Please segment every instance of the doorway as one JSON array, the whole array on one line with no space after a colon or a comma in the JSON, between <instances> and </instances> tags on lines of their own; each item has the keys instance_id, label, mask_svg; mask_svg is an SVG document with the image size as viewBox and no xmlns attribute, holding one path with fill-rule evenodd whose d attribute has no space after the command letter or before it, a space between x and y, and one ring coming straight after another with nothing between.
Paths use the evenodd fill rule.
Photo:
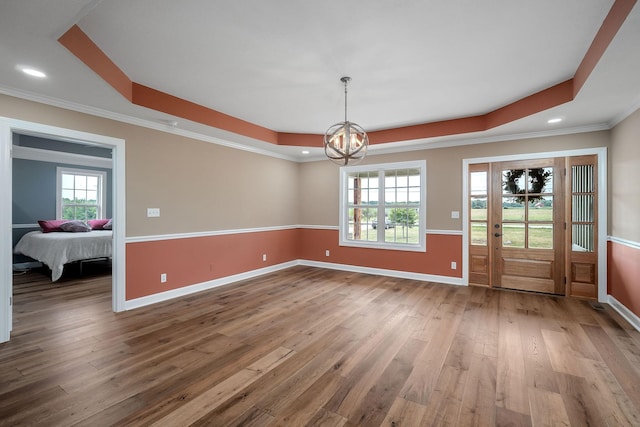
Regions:
<instances>
[{"instance_id":1,"label":"doorway","mask_svg":"<svg viewBox=\"0 0 640 427\"><path fill-rule=\"evenodd\" d=\"M467 204L465 208L468 284L597 299L601 293L599 286L603 276L601 268L605 251L599 242L602 232L598 226L600 199L598 183L603 178L598 171L599 158L598 154L511 159L467 164L466 181Z\"/></svg>"},{"instance_id":2,"label":"doorway","mask_svg":"<svg viewBox=\"0 0 640 427\"><path fill-rule=\"evenodd\" d=\"M3 200L12 200L12 143L14 134L27 135L68 142L79 142L112 149L113 171L113 217L114 223L113 238L112 311L123 311L125 306L125 192L125 141L121 139L35 123L0 117L0 195ZM12 296L13 292L12 281L12 203L3 203L0 209L0 226L3 243L0 247L0 342L9 341L12 326Z\"/></svg>"}]
</instances>

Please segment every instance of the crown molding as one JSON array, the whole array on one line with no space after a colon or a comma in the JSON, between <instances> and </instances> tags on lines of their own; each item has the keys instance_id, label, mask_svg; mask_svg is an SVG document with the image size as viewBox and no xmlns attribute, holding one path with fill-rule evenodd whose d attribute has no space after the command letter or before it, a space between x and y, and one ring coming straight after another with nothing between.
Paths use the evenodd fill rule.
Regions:
<instances>
[{"instance_id":1,"label":"crown molding","mask_svg":"<svg viewBox=\"0 0 640 427\"><path fill-rule=\"evenodd\" d=\"M299 159L295 157L285 155L272 151L232 142L191 131L170 127L165 124L158 123L151 121L137 118L123 114L72 102L31 92L19 90L0 84L0 94L4 94L10 96L47 105L103 118L129 124L167 133L171 133L188 138L211 143L218 145L249 152L256 154L297 162Z\"/></svg>"},{"instance_id":2,"label":"crown molding","mask_svg":"<svg viewBox=\"0 0 640 427\"><path fill-rule=\"evenodd\" d=\"M617 115L609 122L609 126L612 128L616 126L625 119L640 109L640 94L629 107L621 112L621 113Z\"/></svg>"},{"instance_id":3,"label":"crown molding","mask_svg":"<svg viewBox=\"0 0 640 427\"><path fill-rule=\"evenodd\" d=\"M170 127L166 125L147 120L140 119L123 114L88 106L30 92L17 90L0 84L0 93L26 100L95 116L124 123L173 134L218 145L298 163L305 163L325 160L321 154L302 157L289 156L266 149L262 149L228 141L199 133ZM523 133L478 137L453 137L422 139L380 144L369 147L369 155L376 155L391 154L432 149L518 140L557 136L606 130L610 130L614 126L640 108L640 96L637 101L628 109L611 122L567 128Z\"/></svg>"}]
</instances>

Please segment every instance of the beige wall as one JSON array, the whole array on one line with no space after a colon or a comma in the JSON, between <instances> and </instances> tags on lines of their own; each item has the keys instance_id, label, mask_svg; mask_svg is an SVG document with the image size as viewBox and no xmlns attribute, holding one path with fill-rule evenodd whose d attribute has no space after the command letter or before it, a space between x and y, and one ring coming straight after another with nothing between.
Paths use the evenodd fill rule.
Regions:
<instances>
[{"instance_id":1,"label":"beige wall","mask_svg":"<svg viewBox=\"0 0 640 427\"><path fill-rule=\"evenodd\" d=\"M408 152L390 155L368 156L362 164L370 164L422 159L427 159L427 229L446 230L462 230L461 219L451 219L451 211L462 211L462 163L464 159L542 152L548 152L609 146L609 131L601 131L588 133L481 144ZM339 168L330 162L323 161L302 164L300 178L300 219L302 224L337 226L339 205Z\"/></svg>"},{"instance_id":2,"label":"beige wall","mask_svg":"<svg viewBox=\"0 0 640 427\"><path fill-rule=\"evenodd\" d=\"M6 96L0 94L0 116L45 124L124 139L126 143L126 236L137 236L287 225L298 224L298 203L294 196L298 194L298 164L149 129ZM146 218L147 207L161 208L161 218Z\"/></svg>"},{"instance_id":3,"label":"beige wall","mask_svg":"<svg viewBox=\"0 0 640 427\"><path fill-rule=\"evenodd\" d=\"M609 162L609 235L635 242L640 242L640 110L638 110L619 124L612 130L611 147Z\"/></svg>"},{"instance_id":4,"label":"beige wall","mask_svg":"<svg viewBox=\"0 0 640 427\"><path fill-rule=\"evenodd\" d=\"M191 139L175 135L6 96L0 94L0 115L8 117L121 138L126 141L127 236L137 236L301 224L331 226L338 226L339 167L330 162L322 161L299 164ZM363 164L423 159L427 159L427 229L462 230L461 219L450 219L452 210L462 211L462 160L473 158L609 146L609 131L423 150L389 155L369 155ZM634 153L637 160L638 148L632 144L640 120L637 113L616 129L622 153L614 163L624 169L626 159ZM161 208L161 218L146 218L146 207ZM635 233L623 232L639 241L637 226L620 224L626 227L636 227ZM628 203L638 203L637 191L636 198L621 204L627 211L632 208Z\"/></svg>"}]
</instances>

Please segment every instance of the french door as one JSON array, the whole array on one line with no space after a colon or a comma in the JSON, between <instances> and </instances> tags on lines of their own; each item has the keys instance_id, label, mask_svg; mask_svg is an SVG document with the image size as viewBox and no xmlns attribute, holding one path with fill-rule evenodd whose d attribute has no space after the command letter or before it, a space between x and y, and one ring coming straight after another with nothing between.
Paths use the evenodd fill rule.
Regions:
<instances>
[{"instance_id":1,"label":"french door","mask_svg":"<svg viewBox=\"0 0 640 427\"><path fill-rule=\"evenodd\" d=\"M558 294L564 294L564 203L563 199L564 177L564 163L562 158L496 163L492 166L491 183L493 196L491 202L493 206L491 218L491 235L495 256L493 266L493 286L499 287Z\"/></svg>"},{"instance_id":2,"label":"french door","mask_svg":"<svg viewBox=\"0 0 640 427\"><path fill-rule=\"evenodd\" d=\"M470 165L468 204L469 208L469 280L471 284L590 298L597 298L597 258L595 238L597 234L596 202L597 191L596 156L580 156L498 162Z\"/></svg>"}]
</instances>

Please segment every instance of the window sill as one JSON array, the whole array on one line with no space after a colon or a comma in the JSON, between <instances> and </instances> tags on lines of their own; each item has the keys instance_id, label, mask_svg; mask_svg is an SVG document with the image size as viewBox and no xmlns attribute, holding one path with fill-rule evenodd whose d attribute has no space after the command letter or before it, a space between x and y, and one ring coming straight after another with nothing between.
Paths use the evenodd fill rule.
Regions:
<instances>
[{"instance_id":1,"label":"window sill","mask_svg":"<svg viewBox=\"0 0 640 427\"><path fill-rule=\"evenodd\" d=\"M418 252L426 252L426 242L423 244L401 244L385 243L365 241L357 241L345 240L341 239L338 246L363 248L372 249L393 250L397 251Z\"/></svg>"}]
</instances>

